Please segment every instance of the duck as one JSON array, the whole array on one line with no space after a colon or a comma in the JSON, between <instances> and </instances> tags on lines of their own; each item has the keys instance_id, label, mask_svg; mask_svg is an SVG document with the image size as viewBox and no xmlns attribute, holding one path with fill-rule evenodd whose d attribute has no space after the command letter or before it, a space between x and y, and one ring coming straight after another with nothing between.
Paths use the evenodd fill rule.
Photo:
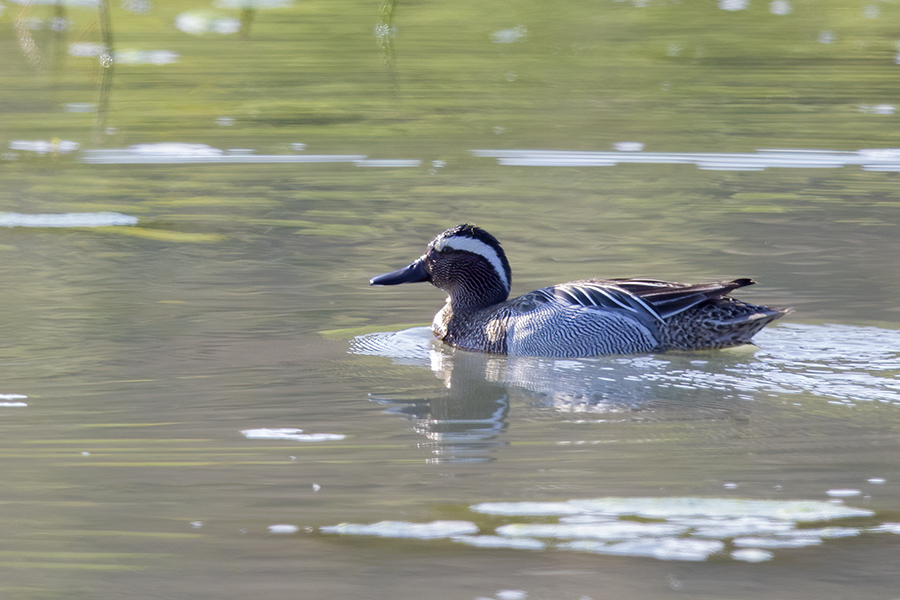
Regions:
<instances>
[{"instance_id":1,"label":"duck","mask_svg":"<svg viewBox=\"0 0 900 600\"><path fill-rule=\"evenodd\" d=\"M512 276L508 258L496 237L479 227L465 223L442 232L429 243L424 254L405 267L371 278L371 286L387 286L426 281L449 294L445 306L436 314L431 329L436 338L449 345L464 350L505 355L574 358L720 349L753 343L751 338L766 326L792 310L755 305L729 297L730 292L756 283L749 278L693 284L688 284L645 278L623 279L586 279L551 285L509 300Z\"/></svg>"}]
</instances>

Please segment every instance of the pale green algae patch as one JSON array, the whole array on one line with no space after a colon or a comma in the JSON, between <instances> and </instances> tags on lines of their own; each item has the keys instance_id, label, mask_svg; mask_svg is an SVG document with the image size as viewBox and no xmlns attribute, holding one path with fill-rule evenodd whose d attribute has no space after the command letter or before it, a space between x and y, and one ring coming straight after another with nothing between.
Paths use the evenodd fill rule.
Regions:
<instances>
[{"instance_id":1,"label":"pale green algae patch","mask_svg":"<svg viewBox=\"0 0 900 600\"><path fill-rule=\"evenodd\" d=\"M891 524L871 526L831 526L809 528L802 525L853 519L872 519L874 511L821 501L784 501L687 497L655 498L625 498L611 497L550 502L490 502L473 505L469 508L474 513L508 518L537 518L539 522L506 523L488 531L492 526L480 526L475 521L461 520L414 523L402 521L383 521L370 524L350 523L321 527L319 532L327 534L432 540L443 539L483 548L505 548L540 551L549 549L683 561L703 561L715 555L729 555L734 561L763 562L773 558L775 549L801 548L821 544L825 541L871 533L893 533L900 530ZM547 517L557 517L557 523L546 522Z\"/></svg>"}]
</instances>

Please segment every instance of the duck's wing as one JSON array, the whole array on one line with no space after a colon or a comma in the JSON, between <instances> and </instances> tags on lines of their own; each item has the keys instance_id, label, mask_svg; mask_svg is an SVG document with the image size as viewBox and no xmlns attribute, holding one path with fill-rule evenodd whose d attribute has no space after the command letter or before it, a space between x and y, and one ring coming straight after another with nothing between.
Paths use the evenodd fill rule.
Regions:
<instances>
[{"instance_id":1,"label":"duck's wing","mask_svg":"<svg viewBox=\"0 0 900 600\"><path fill-rule=\"evenodd\" d=\"M729 281L708 282L697 284L687 284L650 279L618 279L604 280L604 282L620 287L630 292L649 304L665 319L685 311L705 301L723 297L735 289L748 286L755 283L751 278L741 278Z\"/></svg>"},{"instance_id":2,"label":"duck's wing","mask_svg":"<svg viewBox=\"0 0 900 600\"><path fill-rule=\"evenodd\" d=\"M599 310L611 310L630 314L642 321L650 320L662 322L665 318L651 304L643 299L637 294L608 280L584 280L555 285L540 289L528 294L539 301L560 303Z\"/></svg>"},{"instance_id":3,"label":"duck's wing","mask_svg":"<svg viewBox=\"0 0 900 600\"><path fill-rule=\"evenodd\" d=\"M641 320L649 319L661 322L705 301L723 296L734 289L755 283L750 279L737 279L732 281L695 284L686 284L650 279L594 279L565 283L539 289L527 295L541 301L560 302L592 309L623 311Z\"/></svg>"}]
</instances>

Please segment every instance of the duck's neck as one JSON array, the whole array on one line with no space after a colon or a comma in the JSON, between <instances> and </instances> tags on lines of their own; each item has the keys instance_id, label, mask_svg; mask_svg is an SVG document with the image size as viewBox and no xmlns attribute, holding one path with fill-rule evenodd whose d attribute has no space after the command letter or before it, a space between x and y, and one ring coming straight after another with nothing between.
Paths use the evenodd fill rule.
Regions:
<instances>
[{"instance_id":1,"label":"duck's neck","mask_svg":"<svg viewBox=\"0 0 900 600\"><path fill-rule=\"evenodd\" d=\"M479 310L504 302L508 297L508 291L502 284L496 283L489 284L483 281L469 281L456 284L451 290L445 290L449 293L448 303L456 314Z\"/></svg>"}]
</instances>

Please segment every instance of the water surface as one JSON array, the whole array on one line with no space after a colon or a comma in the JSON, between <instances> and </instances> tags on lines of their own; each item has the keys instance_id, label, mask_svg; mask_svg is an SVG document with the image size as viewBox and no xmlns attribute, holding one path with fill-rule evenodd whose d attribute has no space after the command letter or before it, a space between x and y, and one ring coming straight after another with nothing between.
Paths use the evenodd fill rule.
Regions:
<instances>
[{"instance_id":1,"label":"water surface","mask_svg":"<svg viewBox=\"0 0 900 600\"><path fill-rule=\"evenodd\" d=\"M900 512L900 348L897 159L897 5L850 7L841 2L724 2L693 6L665 2L421 4L310 1L242 10L229 5L127 2L112 7L108 23L95 5L9 5L0 15L0 131L0 247L3 300L0 360L4 520L0 557L4 598L75 598L463 598L893 598L896 594ZM641 276L691 281L754 277L741 299L796 309L748 347L721 352L560 360L485 356L443 348L421 329L444 302L442 293L427 285L370 289L369 277L408 264L436 233L463 221L477 222L499 237L512 261L514 294L576 278Z\"/></svg>"}]
</instances>

